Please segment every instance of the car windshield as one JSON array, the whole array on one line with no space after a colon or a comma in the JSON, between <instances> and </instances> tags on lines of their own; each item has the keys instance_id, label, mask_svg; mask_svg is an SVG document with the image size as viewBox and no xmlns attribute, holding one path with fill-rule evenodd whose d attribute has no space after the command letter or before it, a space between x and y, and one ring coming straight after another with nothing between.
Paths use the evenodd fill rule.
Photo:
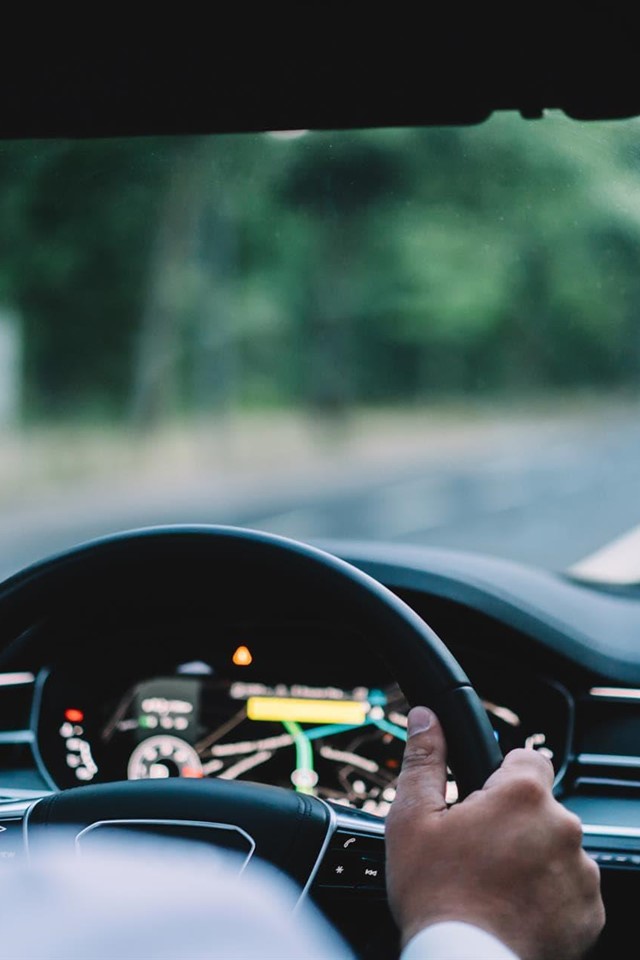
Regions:
<instances>
[{"instance_id":1,"label":"car windshield","mask_svg":"<svg viewBox=\"0 0 640 960\"><path fill-rule=\"evenodd\" d=\"M160 522L231 523L314 541L380 540L476 552L563 570L640 522L637 493L640 474L640 122L577 123L553 112L535 123L505 112L476 127L268 133L203 137L7 142L0 147L0 574L96 535Z\"/></svg>"}]
</instances>

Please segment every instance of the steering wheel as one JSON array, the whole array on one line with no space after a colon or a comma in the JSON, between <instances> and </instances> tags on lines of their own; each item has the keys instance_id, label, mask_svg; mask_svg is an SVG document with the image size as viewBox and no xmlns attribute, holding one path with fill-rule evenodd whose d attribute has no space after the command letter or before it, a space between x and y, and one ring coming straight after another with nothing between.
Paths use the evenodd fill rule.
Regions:
<instances>
[{"instance_id":1,"label":"steering wheel","mask_svg":"<svg viewBox=\"0 0 640 960\"><path fill-rule=\"evenodd\" d=\"M248 605L263 610L304 607L337 615L364 636L388 666L410 704L425 704L433 708L441 719L449 746L449 762L462 797L481 787L502 760L488 717L463 670L436 634L409 606L377 581L342 560L306 545L265 533L227 527L183 526L132 531L94 541L20 572L0 588L0 637L7 645L0 659L0 669L14 661L22 645L33 642L30 631L39 623L82 614L99 617L108 610L162 609L165 603L187 607L206 596L243 615ZM54 827L66 826L78 847L122 829L174 833L237 850L249 866L254 853L290 874L306 892L314 881L331 885L334 857L351 857L351 886L383 889L383 819L279 787L218 779L115 782L84 786L52 793L31 803L14 803L0 807L0 821L22 822L32 857ZM346 881L342 870L337 882Z\"/></svg>"}]
</instances>

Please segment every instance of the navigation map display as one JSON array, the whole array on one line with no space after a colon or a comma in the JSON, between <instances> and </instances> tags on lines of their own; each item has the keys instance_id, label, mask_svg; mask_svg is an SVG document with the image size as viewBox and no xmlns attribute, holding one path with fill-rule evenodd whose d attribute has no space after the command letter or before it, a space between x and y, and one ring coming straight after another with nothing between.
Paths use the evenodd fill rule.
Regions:
<instances>
[{"instance_id":1,"label":"navigation map display","mask_svg":"<svg viewBox=\"0 0 640 960\"><path fill-rule=\"evenodd\" d=\"M214 776L223 779L246 779L284 786L384 815L392 803L406 737L407 704L396 685L384 688L357 687L349 690L293 684L269 685L257 682L217 681L207 678L169 677L142 682L127 693L99 734L100 753L108 746L112 761L116 754L125 762L128 779Z\"/></svg>"},{"instance_id":2,"label":"navigation map display","mask_svg":"<svg viewBox=\"0 0 640 960\"><path fill-rule=\"evenodd\" d=\"M344 687L329 684L264 681L255 676L220 675L201 661L182 666L176 673L135 681L105 686L101 694L89 686L73 681L46 683L39 728L39 748L54 785L63 787L122 779L211 778L254 781L281 786L385 817L394 799L406 740L408 704L395 682ZM540 721L539 710L528 716L499 701L482 699L504 753L519 745L544 752L557 764L555 738ZM447 802L457 800L456 784L451 777L447 789Z\"/></svg>"}]
</instances>

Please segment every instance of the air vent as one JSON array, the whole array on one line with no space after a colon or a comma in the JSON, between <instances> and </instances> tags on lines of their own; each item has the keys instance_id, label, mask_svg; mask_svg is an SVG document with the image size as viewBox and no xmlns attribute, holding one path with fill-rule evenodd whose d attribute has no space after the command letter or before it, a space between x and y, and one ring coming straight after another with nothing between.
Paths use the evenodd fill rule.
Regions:
<instances>
[{"instance_id":1,"label":"air vent","mask_svg":"<svg viewBox=\"0 0 640 960\"><path fill-rule=\"evenodd\" d=\"M34 675L29 672L0 673L0 734L11 731L28 729L34 686Z\"/></svg>"},{"instance_id":2,"label":"air vent","mask_svg":"<svg viewBox=\"0 0 640 960\"><path fill-rule=\"evenodd\" d=\"M592 792L609 792L619 790L636 793L640 791L640 757L614 754L599 754L583 753L578 755L576 777L573 788L578 791L585 790Z\"/></svg>"},{"instance_id":3,"label":"air vent","mask_svg":"<svg viewBox=\"0 0 640 960\"><path fill-rule=\"evenodd\" d=\"M634 835L633 831L620 830L620 835L601 832L599 827L585 827L585 834L583 844L585 851L603 869L640 870L640 836Z\"/></svg>"},{"instance_id":4,"label":"air vent","mask_svg":"<svg viewBox=\"0 0 640 960\"><path fill-rule=\"evenodd\" d=\"M575 741L578 747L578 752L573 770L575 788L580 791L615 793L621 791L637 796L640 786L640 689L621 687L599 686L590 689L589 696L582 699L577 704Z\"/></svg>"}]
</instances>

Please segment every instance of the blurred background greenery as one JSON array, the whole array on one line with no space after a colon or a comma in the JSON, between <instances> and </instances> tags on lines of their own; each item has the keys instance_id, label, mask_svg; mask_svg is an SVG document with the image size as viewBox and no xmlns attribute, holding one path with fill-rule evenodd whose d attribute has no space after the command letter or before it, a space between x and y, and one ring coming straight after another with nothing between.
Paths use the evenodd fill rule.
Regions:
<instances>
[{"instance_id":1,"label":"blurred background greenery","mask_svg":"<svg viewBox=\"0 0 640 960\"><path fill-rule=\"evenodd\" d=\"M189 520L250 524L305 538L328 536L376 537L476 550L562 567L639 521L640 437L640 121L579 124L556 113L534 122L506 112L477 127L308 132L159 139L4 142L0 145L0 538L5 548L0 573L78 540L126 526Z\"/></svg>"},{"instance_id":2,"label":"blurred background greenery","mask_svg":"<svg viewBox=\"0 0 640 960\"><path fill-rule=\"evenodd\" d=\"M4 143L0 149L0 300L19 325L21 350L21 417L28 422L96 418L126 422L147 430L183 413L294 406L331 420L364 405L410 405L451 397L508 398L579 388L636 390L640 382L640 132L639 123L578 125L557 115L534 125L505 114L477 128L396 130L179 139Z\"/></svg>"}]
</instances>

